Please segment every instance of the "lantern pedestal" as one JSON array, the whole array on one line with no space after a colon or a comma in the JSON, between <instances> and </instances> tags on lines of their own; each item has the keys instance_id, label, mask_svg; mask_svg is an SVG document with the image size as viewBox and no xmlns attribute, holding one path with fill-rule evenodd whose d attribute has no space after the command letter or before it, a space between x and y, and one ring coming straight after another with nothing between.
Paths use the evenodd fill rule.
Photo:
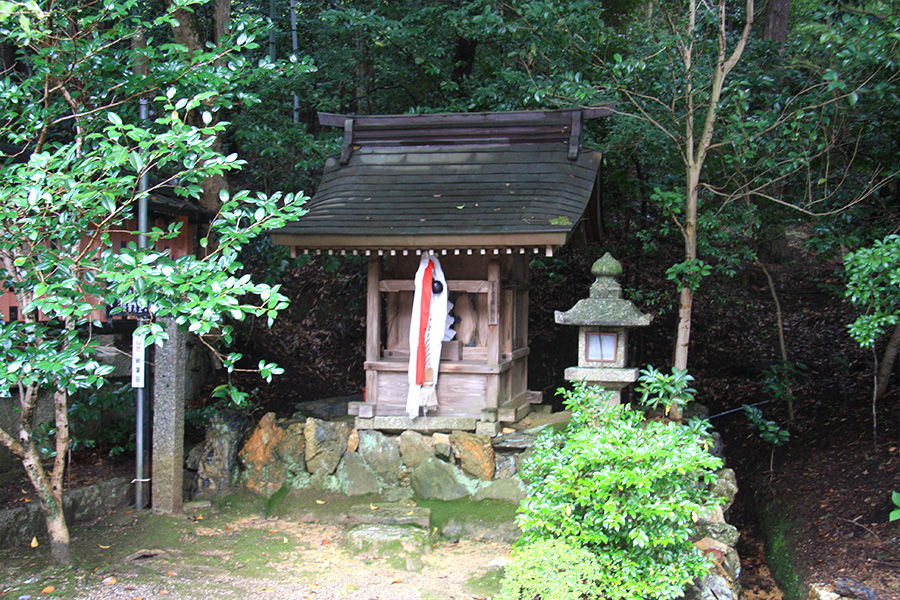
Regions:
<instances>
[{"instance_id":1,"label":"lantern pedestal","mask_svg":"<svg viewBox=\"0 0 900 600\"><path fill-rule=\"evenodd\" d=\"M583 382L587 385L598 385L611 392L610 404L619 404L621 400L621 391L635 381L638 375L638 368L602 368L568 367L564 373L566 381Z\"/></svg>"}]
</instances>

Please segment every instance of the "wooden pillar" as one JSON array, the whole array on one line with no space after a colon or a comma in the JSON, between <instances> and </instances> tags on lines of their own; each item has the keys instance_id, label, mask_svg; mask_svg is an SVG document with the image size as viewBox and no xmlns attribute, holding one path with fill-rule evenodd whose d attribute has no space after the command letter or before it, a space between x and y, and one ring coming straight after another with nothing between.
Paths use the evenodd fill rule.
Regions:
<instances>
[{"instance_id":1,"label":"wooden pillar","mask_svg":"<svg viewBox=\"0 0 900 600\"><path fill-rule=\"evenodd\" d=\"M367 289L366 354L366 362L373 362L381 359L381 301L380 297L381 265L381 258L376 256L370 259L368 264ZM377 371L373 369L366 369L366 403L377 403Z\"/></svg>"},{"instance_id":2,"label":"wooden pillar","mask_svg":"<svg viewBox=\"0 0 900 600\"><path fill-rule=\"evenodd\" d=\"M488 321L487 358L488 364L492 366L499 365L500 359L501 342L500 337L500 310L501 298L500 275L500 267L499 260L493 258L488 265Z\"/></svg>"}]
</instances>

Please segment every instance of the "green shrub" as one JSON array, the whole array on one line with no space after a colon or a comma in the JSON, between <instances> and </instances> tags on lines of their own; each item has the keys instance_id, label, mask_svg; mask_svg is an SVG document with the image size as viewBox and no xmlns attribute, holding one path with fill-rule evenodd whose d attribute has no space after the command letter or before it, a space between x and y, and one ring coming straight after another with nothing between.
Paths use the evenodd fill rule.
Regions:
<instances>
[{"instance_id":1,"label":"green shrub","mask_svg":"<svg viewBox=\"0 0 900 600\"><path fill-rule=\"evenodd\" d=\"M71 450L78 450L82 448L101 448L112 456L135 450L136 419L134 407L135 393L129 382L114 381L98 389L80 389L71 396L68 410L71 426Z\"/></svg>"},{"instance_id":2,"label":"green shrub","mask_svg":"<svg viewBox=\"0 0 900 600\"><path fill-rule=\"evenodd\" d=\"M525 548L542 540L560 539L593 552L601 565L608 565L614 574L603 577L600 598L676 598L687 584L708 570L708 562L690 543L695 515L708 510L718 501L707 489L722 461L708 453L709 440L706 428L643 420L643 414L627 405L606 405L609 393L595 387L577 386L573 392L562 391L567 407L573 411L572 421L564 433L545 432L537 439L531 459L523 466L523 475L528 483L528 496L520 508L517 523L524 533L519 543Z\"/></svg>"},{"instance_id":3,"label":"green shrub","mask_svg":"<svg viewBox=\"0 0 900 600\"><path fill-rule=\"evenodd\" d=\"M514 558L506 567L499 600L531 600L538 597L544 600L603 600L604 596L600 595L600 582L604 575L598 558L590 551L580 546L556 539L537 541L523 547L515 554Z\"/></svg>"},{"instance_id":4,"label":"green shrub","mask_svg":"<svg viewBox=\"0 0 900 600\"><path fill-rule=\"evenodd\" d=\"M665 409L667 416L671 407L683 409L686 404L694 400L696 390L690 387L690 383L695 379L685 370L680 370L673 367L671 375L667 375L651 366L640 371L640 375L637 382L636 393L641 395L640 403L647 409Z\"/></svg>"}]
</instances>

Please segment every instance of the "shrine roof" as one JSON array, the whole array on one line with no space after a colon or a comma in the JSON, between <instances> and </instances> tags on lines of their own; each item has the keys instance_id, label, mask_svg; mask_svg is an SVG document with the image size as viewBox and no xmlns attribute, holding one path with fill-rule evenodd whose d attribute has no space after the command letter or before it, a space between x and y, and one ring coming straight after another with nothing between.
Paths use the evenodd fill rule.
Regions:
<instances>
[{"instance_id":1,"label":"shrine roof","mask_svg":"<svg viewBox=\"0 0 900 600\"><path fill-rule=\"evenodd\" d=\"M272 233L274 243L293 247L297 251L386 252L433 249L458 251L528 249L549 251L565 243L582 216L595 189L601 154L581 147L583 120L611 114L608 106L574 110L354 117L341 115L319 114L323 125L343 126L345 134L341 155L327 158L323 178L303 217Z\"/></svg>"}]
</instances>

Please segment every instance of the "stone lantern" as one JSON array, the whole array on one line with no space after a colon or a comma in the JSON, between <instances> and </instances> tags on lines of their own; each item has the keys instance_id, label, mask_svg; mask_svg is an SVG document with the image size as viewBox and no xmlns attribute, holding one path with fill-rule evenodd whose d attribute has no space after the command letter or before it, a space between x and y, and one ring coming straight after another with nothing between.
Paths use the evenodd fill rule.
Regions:
<instances>
[{"instance_id":1,"label":"stone lantern","mask_svg":"<svg viewBox=\"0 0 900 600\"><path fill-rule=\"evenodd\" d=\"M577 302L569 311L555 311L555 323L579 326L578 366L565 369L565 378L569 381L583 381L589 385L599 385L612 392L614 404L621 402L621 390L637 379L638 369L625 367L628 332L630 328L648 326L653 316L641 313L632 302L622 299L621 285L615 280L622 274L622 265L607 253L592 265L591 272L596 278L590 289L590 296Z\"/></svg>"}]
</instances>

